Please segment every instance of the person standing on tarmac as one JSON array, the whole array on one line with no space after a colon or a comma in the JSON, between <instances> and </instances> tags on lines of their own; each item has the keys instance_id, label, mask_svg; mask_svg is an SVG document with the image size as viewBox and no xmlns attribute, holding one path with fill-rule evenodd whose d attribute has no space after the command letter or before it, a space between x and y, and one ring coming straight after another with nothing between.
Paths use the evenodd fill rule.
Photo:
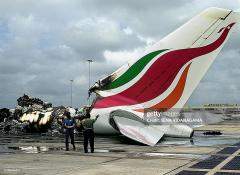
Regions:
<instances>
[{"instance_id":1,"label":"person standing on tarmac","mask_svg":"<svg viewBox=\"0 0 240 175\"><path fill-rule=\"evenodd\" d=\"M70 112L66 112L65 114L67 118L64 119L63 124L63 125L65 129L65 137L66 151L69 151L69 138L70 136L72 147L73 145L73 150L75 150L74 135L75 119L71 117Z\"/></svg>"},{"instance_id":2,"label":"person standing on tarmac","mask_svg":"<svg viewBox=\"0 0 240 175\"><path fill-rule=\"evenodd\" d=\"M90 119L91 115L90 117L90 108L89 110L88 108L87 113L85 117L82 121L83 130L84 142L84 152L87 153L88 153L88 142L90 142L91 153L95 152L94 151L94 130L93 125L99 116L98 116L94 119Z\"/></svg>"}]
</instances>

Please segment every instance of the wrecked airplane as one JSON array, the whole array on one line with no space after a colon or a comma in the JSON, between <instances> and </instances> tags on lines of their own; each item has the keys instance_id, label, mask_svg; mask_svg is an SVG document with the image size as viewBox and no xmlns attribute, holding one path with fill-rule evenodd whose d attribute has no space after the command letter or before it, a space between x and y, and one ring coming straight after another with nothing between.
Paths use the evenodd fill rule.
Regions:
<instances>
[{"instance_id":1,"label":"wrecked airplane","mask_svg":"<svg viewBox=\"0 0 240 175\"><path fill-rule=\"evenodd\" d=\"M164 136L183 137L193 137L193 127L183 122L163 124L150 123L145 120L146 112L151 111L163 112L166 111L170 112L176 110L180 111L210 66L212 64L240 20L240 12L235 12L230 10L215 8L209 8L204 11L195 17L144 52L134 63L128 63L106 78L98 81L89 89L89 93L95 92L97 97L92 106L91 116L94 118L98 115L100 116L94 126L96 133L112 134L113 133L120 133L129 138L138 142L153 146Z\"/></svg>"}]
</instances>

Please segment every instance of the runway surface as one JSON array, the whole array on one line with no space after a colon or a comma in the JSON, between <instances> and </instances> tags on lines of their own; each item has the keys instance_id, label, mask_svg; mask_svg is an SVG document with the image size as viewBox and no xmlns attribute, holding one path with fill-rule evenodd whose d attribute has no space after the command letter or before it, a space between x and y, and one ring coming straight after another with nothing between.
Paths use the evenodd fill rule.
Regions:
<instances>
[{"instance_id":1,"label":"runway surface","mask_svg":"<svg viewBox=\"0 0 240 175\"><path fill-rule=\"evenodd\" d=\"M76 136L76 142L77 150L66 152L64 146L64 140L63 136L54 137L45 135L34 134L21 136L5 135L0 136L0 174L6 175L11 174L27 174L31 175L54 174L64 175L71 174L75 175L80 174L102 174L106 175L115 174L167 174L214 174L218 175L223 174L240 174L240 121L236 120L229 120L218 124L205 126L197 129L192 139L172 138L164 138L155 147L146 146L131 142L122 136L96 136L95 141L95 153L83 154L82 138L81 134ZM214 136L207 136L202 133L207 130L221 130L224 135Z\"/></svg>"}]
</instances>

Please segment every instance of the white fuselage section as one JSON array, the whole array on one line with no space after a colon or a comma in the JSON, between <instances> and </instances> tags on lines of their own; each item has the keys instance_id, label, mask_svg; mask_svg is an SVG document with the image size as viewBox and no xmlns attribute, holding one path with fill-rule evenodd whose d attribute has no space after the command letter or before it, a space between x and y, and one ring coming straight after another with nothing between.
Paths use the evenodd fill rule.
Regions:
<instances>
[{"instance_id":1,"label":"white fuselage section","mask_svg":"<svg viewBox=\"0 0 240 175\"><path fill-rule=\"evenodd\" d=\"M107 134L105 135L119 134L120 132L115 129L111 126L109 122L110 116L110 112L108 112L108 114L106 109L102 110L97 109L93 109L91 113L92 118L95 118L98 114L99 116L99 117L95 123L94 126L94 132L97 134ZM183 124L178 124L176 125L163 125L157 126L162 128L162 130L165 130L165 136L176 137L180 137L189 138L191 137L193 133L193 129L187 125ZM106 112L103 112L104 111Z\"/></svg>"}]
</instances>

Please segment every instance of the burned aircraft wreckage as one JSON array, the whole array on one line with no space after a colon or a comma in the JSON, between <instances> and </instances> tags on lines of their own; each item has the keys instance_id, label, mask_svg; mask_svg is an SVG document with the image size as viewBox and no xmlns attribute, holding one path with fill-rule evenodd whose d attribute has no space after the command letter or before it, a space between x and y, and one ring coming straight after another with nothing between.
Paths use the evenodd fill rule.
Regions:
<instances>
[{"instance_id":1,"label":"burned aircraft wreckage","mask_svg":"<svg viewBox=\"0 0 240 175\"><path fill-rule=\"evenodd\" d=\"M24 94L23 96L17 99L17 107L14 109L10 109L4 108L0 109L0 133L21 134L21 133L30 132L32 133L35 132L55 134L62 133L63 131L62 126L62 122L65 116L64 115L65 111L69 111L73 117L75 115L80 115L79 113L77 114L75 109L63 106L53 107L51 103L47 103L38 98L32 98Z\"/></svg>"}]
</instances>

